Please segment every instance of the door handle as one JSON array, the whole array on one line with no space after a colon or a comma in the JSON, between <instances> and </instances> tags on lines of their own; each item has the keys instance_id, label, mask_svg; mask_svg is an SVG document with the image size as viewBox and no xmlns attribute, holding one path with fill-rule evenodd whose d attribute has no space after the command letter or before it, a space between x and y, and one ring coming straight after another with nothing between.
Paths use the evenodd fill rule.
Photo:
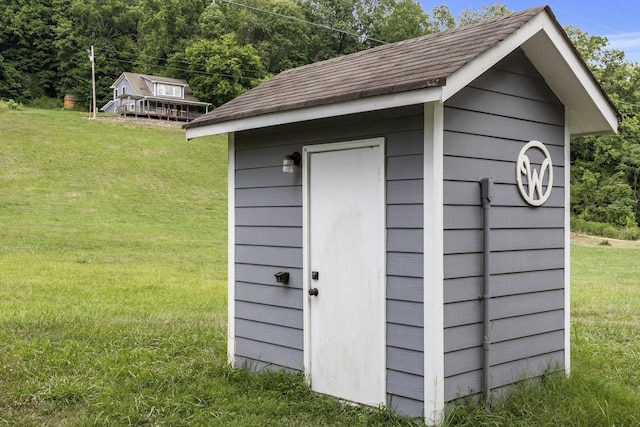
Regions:
<instances>
[{"instance_id":1,"label":"door handle","mask_svg":"<svg viewBox=\"0 0 640 427\"><path fill-rule=\"evenodd\" d=\"M308 290L309 295L312 296L318 296L319 293L317 288L312 288Z\"/></svg>"}]
</instances>

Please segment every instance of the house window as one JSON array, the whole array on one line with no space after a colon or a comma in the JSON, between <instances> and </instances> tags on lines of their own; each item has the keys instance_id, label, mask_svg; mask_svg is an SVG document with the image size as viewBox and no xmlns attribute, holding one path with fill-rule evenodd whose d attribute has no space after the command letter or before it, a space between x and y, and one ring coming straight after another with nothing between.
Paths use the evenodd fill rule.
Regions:
<instances>
[{"instance_id":1,"label":"house window","mask_svg":"<svg viewBox=\"0 0 640 427\"><path fill-rule=\"evenodd\" d=\"M158 83L156 86L156 94L159 95L177 97L181 97L181 87L179 86L174 85L170 85Z\"/></svg>"},{"instance_id":2,"label":"house window","mask_svg":"<svg viewBox=\"0 0 640 427\"><path fill-rule=\"evenodd\" d=\"M126 86L123 86L122 89L122 93L123 95L126 94Z\"/></svg>"}]
</instances>

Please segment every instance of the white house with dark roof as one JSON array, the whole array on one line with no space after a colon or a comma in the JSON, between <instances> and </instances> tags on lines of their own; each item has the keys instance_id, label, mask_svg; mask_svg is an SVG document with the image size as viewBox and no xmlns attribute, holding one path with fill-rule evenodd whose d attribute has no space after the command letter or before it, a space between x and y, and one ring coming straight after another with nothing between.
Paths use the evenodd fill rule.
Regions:
<instances>
[{"instance_id":1,"label":"white house with dark roof","mask_svg":"<svg viewBox=\"0 0 640 427\"><path fill-rule=\"evenodd\" d=\"M211 104L200 100L193 96L191 89L185 80L162 77L135 73L123 72L110 88L113 88L113 99L103 106L100 110L109 113L181 120L192 120L206 113Z\"/></svg>"},{"instance_id":2,"label":"white house with dark roof","mask_svg":"<svg viewBox=\"0 0 640 427\"><path fill-rule=\"evenodd\" d=\"M538 7L470 26L387 45L286 71L185 126L187 139L227 132L229 152L229 282L228 357L233 366L304 372L313 390L361 404L391 406L395 411L434 422L441 420L447 405L469 395L491 403L492 396L522 380L555 370L570 371L569 173L571 136L617 132L618 114L548 7Z\"/></svg>"}]
</instances>

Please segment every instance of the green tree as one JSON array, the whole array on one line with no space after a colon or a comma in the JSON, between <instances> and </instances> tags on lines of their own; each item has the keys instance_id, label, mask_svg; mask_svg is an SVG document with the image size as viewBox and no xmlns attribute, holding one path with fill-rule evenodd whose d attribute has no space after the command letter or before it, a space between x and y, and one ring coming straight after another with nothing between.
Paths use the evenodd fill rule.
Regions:
<instances>
[{"instance_id":1,"label":"green tree","mask_svg":"<svg viewBox=\"0 0 640 427\"><path fill-rule=\"evenodd\" d=\"M608 40L604 37L592 36L573 27L568 27L566 31L594 75L620 112L621 120L618 127L618 134L613 135L582 137L573 138L571 142L572 178L572 214L588 220L610 223L620 227L640 223L638 178L640 174L640 119L637 114L640 109L640 89L638 85L640 70L638 64L626 60L623 51L608 48Z\"/></svg>"},{"instance_id":2,"label":"green tree","mask_svg":"<svg viewBox=\"0 0 640 427\"><path fill-rule=\"evenodd\" d=\"M211 102L216 106L220 105L234 98L263 81L267 76L265 69L256 50L250 45L240 45L234 34L227 34L216 40L199 40L194 42L186 48L185 55L192 71L189 76L189 81L195 96L203 100Z\"/></svg>"},{"instance_id":3,"label":"green tree","mask_svg":"<svg viewBox=\"0 0 640 427\"><path fill-rule=\"evenodd\" d=\"M3 80L0 84L0 97L13 98L20 101L26 101L43 96L56 96L55 85L57 76L56 55L53 42L55 38L54 30L61 15L65 13L69 2L62 0L6 0L0 10L0 51L3 57L3 72L11 81Z\"/></svg>"},{"instance_id":4,"label":"green tree","mask_svg":"<svg viewBox=\"0 0 640 427\"><path fill-rule=\"evenodd\" d=\"M137 31L138 55L139 62L138 71L169 76L176 74L166 68L168 60L177 52L182 52L196 34L198 30L197 22L203 12L209 4L211 0L139 0L139 7L140 18Z\"/></svg>"},{"instance_id":5,"label":"green tree","mask_svg":"<svg viewBox=\"0 0 640 427\"><path fill-rule=\"evenodd\" d=\"M450 29L456 28L456 20L453 16L448 6L444 5L435 6L432 10L432 25L439 31L444 31Z\"/></svg>"},{"instance_id":6,"label":"green tree","mask_svg":"<svg viewBox=\"0 0 640 427\"><path fill-rule=\"evenodd\" d=\"M504 4L496 3L490 6L484 5L477 12L470 8L463 10L458 18L458 26L462 27L470 25L484 20L491 19L510 14L513 11L509 9Z\"/></svg>"},{"instance_id":7,"label":"green tree","mask_svg":"<svg viewBox=\"0 0 640 427\"><path fill-rule=\"evenodd\" d=\"M437 27L429 20L429 16L425 13L420 5L412 0L400 0L395 6L392 12L385 21L380 30L380 38L388 42L395 42L417 37L437 31Z\"/></svg>"},{"instance_id":8,"label":"green tree","mask_svg":"<svg viewBox=\"0 0 640 427\"><path fill-rule=\"evenodd\" d=\"M131 71L137 56L137 29L139 17L139 11L136 0L72 0L66 16L62 18L55 29L56 35L55 45L59 77L56 84L58 93L73 93L86 102L91 98L91 65L88 58L88 50L93 44L96 55L96 89L99 107L111 98L110 84L124 71Z\"/></svg>"},{"instance_id":9,"label":"green tree","mask_svg":"<svg viewBox=\"0 0 640 427\"><path fill-rule=\"evenodd\" d=\"M358 36L358 31L361 26L358 21L356 2L352 0L304 0L303 5L306 20L313 23L342 31L342 32L315 27L310 39L308 58L310 63L358 51L366 48L363 37Z\"/></svg>"}]
</instances>

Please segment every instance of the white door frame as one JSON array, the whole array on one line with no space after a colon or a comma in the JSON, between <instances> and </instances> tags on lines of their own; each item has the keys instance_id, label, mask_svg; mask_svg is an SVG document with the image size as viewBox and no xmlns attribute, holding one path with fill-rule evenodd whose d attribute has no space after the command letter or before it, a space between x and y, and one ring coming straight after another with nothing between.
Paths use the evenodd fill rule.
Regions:
<instances>
[{"instance_id":1,"label":"white door frame","mask_svg":"<svg viewBox=\"0 0 640 427\"><path fill-rule=\"evenodd\" d=\"M303 351L304 372L307 378L307 382L310 383L311 363L312 358L311 349L311 336L310 297L308 291L311 287L310 254L310 231L309 227L310 211L309 186L310 182L309 161L312 153L335 151L371 147L380 147L379 165L382 176L379 189L382 203L380 207L382 218L383 229L380 234L382 240L381 245L382 250L379 256L380 274L381 300L379 306L382 322L380 333L382 347L382 371L380 374L383 379L382 390L380 401L386 404L386 197L385 138L376 138L312 145L303 147L302 166L303 210L303 331L304 338Z\"/></svg>"}]
</instances>

